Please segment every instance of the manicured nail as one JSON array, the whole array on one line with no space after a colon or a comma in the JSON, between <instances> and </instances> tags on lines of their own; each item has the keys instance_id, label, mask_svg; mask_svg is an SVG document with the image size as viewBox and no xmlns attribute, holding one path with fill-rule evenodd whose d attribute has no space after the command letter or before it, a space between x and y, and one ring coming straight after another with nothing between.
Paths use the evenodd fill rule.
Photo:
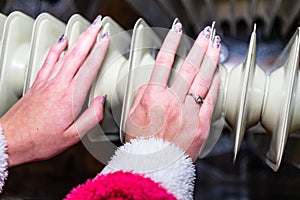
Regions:
<instances>
[{"instance_id":1,"label":"manicured nail","mask_svg":"<svg viewBox=\"0 0 300 200\"><path fill-rule=\"evenodd\" d=\"M221 37L217 35L215 37L214 35L213 43L212 44L213 48L219 48L220 46L221 41Z\"/></svg>"},{"instance_id":2,"label":"manicured nail","mask_svg":"<svg viewBox=\"0 0 300 200\"><path fill-rule=\"evenodd\" d=\"M209 39L210 37L211 31L211 27L210 26L206 26L202 32L202 34L205 38Z\"/></svg>"},{"instance_id":3,"label":"manicured nail","mask_svg":"<svg viewBox=\"0 0 300 200\"><path fill-rule=\"evenodd\" d=\"M103 96L100 98L100 102L103 106L104 105L106 101L107 95Z\"/></svg>"},{"instance_id":4,"label":"manicured nail","mask_svg":"<svg viewBox=\"0 0 300 200\"><path fill-rule=\"evenodd\" d=\"M64 34L59 38L58 43L62 43L66 38Z\"/></svg>"},{"instance_id":5,"label":"manicured nail","mask_svg":"<svg viewBox=\"0 0 300 200\"><path fill-rule=\"evenodd\" d=\"M181 33L182 31L182 24L179 22L177 22L177 23L173 25L172 29L177 33Z\"/></svg>"},{"instance_id":6,"label":"manicured nail","mask_svg":"<svg viewBox=\"0 0 300 200\"><path fill-rule=\"evenodd\" d=\"M101 37L101 39L107 39L109 36L109 32L105 32Z\"/></svg>"},{"instance_id":7,"label":"manicured nail","mask_svg":"<svg viewBox=\"0 0 300 200\"><path fill-rule=\"evenodd\" d=\"M95 26L99 25L102 19L102 16L100 15L98 15L95 20L94 20L92 24Z\"/></svg>"}]
</instances>

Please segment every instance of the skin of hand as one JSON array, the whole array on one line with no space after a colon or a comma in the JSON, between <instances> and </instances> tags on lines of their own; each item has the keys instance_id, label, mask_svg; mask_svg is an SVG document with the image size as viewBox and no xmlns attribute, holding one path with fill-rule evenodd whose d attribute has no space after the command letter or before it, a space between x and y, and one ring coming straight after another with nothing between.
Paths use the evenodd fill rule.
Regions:
<instances>
[{"instance_id":1,"label":"skin of hand","mask_svg":"<svg viewBox=\"0 0 300 200\"><path fill-rule=\"evenodd\" d=\"M215 36L213 40L209 39L211 30L208 26L200 33L193 46L183 63L180 70L171 86L168 88L168 82L175 56L178 47L182 36L181 24L176 24L169 32L157 56L155 64L149 83L139 88L136 95L135 100L127 118L125 131L126 131L125 139L129 142L132 138L141 137L148 137L155 136L171 142L178 146L188 154L195 162L209 134L211 121L215 104L217 100L218 91L220 83L220 77L219 73L216 69L219 57L221 46L219 36ZM199 105L189 93L201 96L204 100Z\"/></svg>"},{"instance_id":2,"label":"skin of hand","mask_svg":"<svg viewBox=\"0 0 300 200\"><path fill-rule=\"evenodd\" d=\"M77 40L75 44L61 58L61 53L65 50L68 44L67 38L63 36L52 46L42 67L39 72L35 81L27 93L0 118L0 123L3 129L4 135L7 140L9 157L8 162L9 167L19 165L23 163L51 158L79 141L82 136L90 129L100 122L103 117L103 105L105 101L105 97L98 96L92 102L89 107L80 115L81 110L85 101L88 91L100 67L105 55L109 42L109 38L108 34L104 34L99 41L95 42L102 25L101 18L99 15L95 20Z\"/></svg>"}]
</instances>

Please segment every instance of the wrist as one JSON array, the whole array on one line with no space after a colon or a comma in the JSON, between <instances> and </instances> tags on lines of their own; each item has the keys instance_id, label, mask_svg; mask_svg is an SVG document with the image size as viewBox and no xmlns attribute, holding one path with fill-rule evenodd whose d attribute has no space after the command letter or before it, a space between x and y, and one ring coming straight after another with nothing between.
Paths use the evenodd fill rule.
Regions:
<instances>
[{"instance_id":1,"label":"wrist","mask_svg":"<svg viewBox=\"0 0 300 200\"><path fill-rule=\"evenodd\" d=\"M6 140L7 146L7 150L6 152L8 156L8 168L11 167L19 165L26 162L26 157L27 159L26 152L27 152L26 148L25 143L22 138L17 135L15 130L15 126L12 125L8 123L5 119L1 118L0 119L0 125L2 128L2 133Z\"/></svg>"}]
</instances>

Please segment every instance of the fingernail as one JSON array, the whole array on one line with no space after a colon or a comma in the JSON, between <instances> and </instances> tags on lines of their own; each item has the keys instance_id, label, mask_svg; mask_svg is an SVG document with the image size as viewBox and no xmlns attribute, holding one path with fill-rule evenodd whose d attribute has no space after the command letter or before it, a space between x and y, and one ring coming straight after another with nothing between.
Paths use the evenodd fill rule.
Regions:
<instances>
[{"instance_id":1,"label":"fingernail","mask_svg":"<svg viewBox=\"0 0 300 200\"><path fill-rule=\"evenodd\" d=\"M177 33L181 33L182 31L182 24L179 22L177 22L177 23L173 25L172 29Z\"/></svg>"},{"instance_id":2,"label":"fingernail","mask_svg":"<svg viewBox=\"0 0 300 200\"><path fill-rule=\"evenodd\" d=\"M62 43L66 38L64 34L59 38L58 43Z\"/></svg>"},{"instance_id":3,"label":"fingernail","mask_svg":"<svg viewBox=\"0 0 300 200\"><path fill-rule=\"evenodd\" d=\"M202 34L203 36L208 39L210 38L211 31L211 27L209 26L207 26L203 29Z\"/></svg>"},{"instance_id":4,"label":"fingernail","mask_svg":"<svg viewBox=\"0 0 300 200\"><path fill-rule=\"evenodd\" d=\"M221 37L217 35L215 37L214 35L213 43L212 44L213 48L219 48L220 46L221 41Z\"/></svg>"},{"instance_id":5,"label":"fingernail","mask_svg":"<svg viewBox=\"0 0 300 200\"><path fill-rule=\"evenodd\" d=\"M107 39L109 36L109 32L105 32L101 37L101 39Z\"/></svg>"},{"instance_id":6,"label":"fingernail","mask_svg":"<svg viewBox=\"0 0 300 200\"><path fill-rule=\"evenodd\" d=\"M107 95L103 96L100 98L100 102L103 106L104 105L106 101Z\"/></svg>"},{"instance_id":7,"label":"fingernail","mask_svg":"<svg viewBox=\"0 0 300 200\"><path fill-rule=\"evenodd\" d=\"M95 26L99 25L102 19L102 16L100 15L98 15L95 20L94 20L92 24Z\"/></svg>"}]
</instances>

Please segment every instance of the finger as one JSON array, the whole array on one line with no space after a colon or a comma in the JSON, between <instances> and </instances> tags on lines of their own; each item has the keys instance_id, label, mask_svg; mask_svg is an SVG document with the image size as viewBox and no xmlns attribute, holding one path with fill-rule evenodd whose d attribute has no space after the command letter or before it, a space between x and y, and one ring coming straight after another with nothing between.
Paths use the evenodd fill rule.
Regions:
<instances>
[{"instance_id":1,"label":"finger","mask_svg":"<svg viewBox=\"0 0 300 200\"><path fill-rule=\"evenodd\" d=\"M109 37L108 33L105 33L101 38L95 45L93 49L78 71L73 80L73 84L75 84L76 91L80 92L82 97L82 93L87 94L88 91L100 68L103 60L104 60L109 43Z\"/></svg>"},{"instance_id":2,"label":"finger","mask_svg":"<svg viewBox=\"0 0 300 200\"><path fill-rule=\"evenodd\" d=\"M185 151L189 148L193 141L195 136L198 131L198 125L199 121L198 118L200 106L199 104L195 103L195 100L189 95L187 95L185 101L184 100L182 111L183 111L182 115L183 115L181 127L181 130L188 130L190 131L180 132L180 130L173 141L173 143L177 144L179 147Z\"/></svg>"},{"instance_id":3,"label":"finger","mask_svg":"<svg viewBox=\"0 0 300 200\"><path fill-rule=\"evenodd\" d=\"M212 84L205 99L204 100L199 113L199 126L201 131L200 132L200 139L202 139L204 144L204 142L208 135L210 128L211 121L215 105L217 101L219 87L220 85L220 75L219 71L217 71L213 79Z\"/></svg>"},{"instance_id":4,"label":"finger","mask_svg":"<svg viewBox=\"0 0 300 200\"><path fill-rule=\"evenodd\" d=\"M140 104L142 97L143 99L144 93L145 92L147 87L149 86L147 85L142 85L138 90L138 92L137 92L133 103L130 110L128 115L130 115L135 111L137 107Z\"/></svg>"},{"instance_id":5,"label":"finger","mask_svg":"<svg viewBox=\"0 0 300 200\"><path fill-rule=\"evenodd\" d=\"M67 46L68 42L65 36L63 34L60 39L51 47L45 60L43 65L39 71L36 78L34 83L33 86L44 82L44 81L48 80L49 77L54 67L55 69L55 65L59 59L61 54L65 49Z\"/></svg>"},{"instance_id":6,"label":"finger","mask_svg":"<svg viewBox=\"0 0 300 200\"><path fill-rule=\"evenodd\" d=\"M99 97L101 96L99 96L94 99L90 105L74 123L67 129L65 133L67 137L72 138L70 139L74 142L72 143L77 143L85 134L99 123L103 118L103 110L106 98L105 96Z\"/></svg>"},{"instance_id":7,"label":"finger","mask_svg":"<svg viewBox=\"0 0 300 200\"><path fill-rule=\"evenodd\" d=\"M203 59L207 49L209 43L210 31L210 27L206 27L199 35L196 40L193 46L185 60L182 65L180 70L173 83L171 87L172 90L177 94L180 101L183 102L187 93L190 88L195 77L198 72Z\"/></svg>"},{"instance_id":8,"label":"finger","mask_svg":"<svg viewBox=\"0 0 300 200\"><path fill-rule=\"evenodd\" d=\"M214 77L211 87L204 102L201 107L199 114L199 118L198 129L197 133L194 135L192 143L186 152L193 160L194 163L197 159L208 137L208 135L210 131L210 127L213 113L216 102L217 101L218 91L220 83L220 75L218 71L217 71L215 76Z\"/></svg>"},{"instance_id":9,"label":"finger","mask_svg":"<svg viewBox=\"0 0 300 200\"><path fill-rule=\"evenodd\" d=\"M98 16L94 21L87 29L85 32L80 35L76 42L72 47L70 50L68 50L63 58L64 63L59 72L59 74L64 81L71 81L89 53L96 40L98 34L101 28L102 24L101 20L101 16Z\"/></svg>"},{"instance_id":10,"label":"finger","mask_svg":"<svg viewBox=\"0 0 300 200\"><path fill-rule=\"evenodd\" d=\"M221 46L220 41L221 43L221 39L219 36L215 36L213 40L209 42L209 44L206 55L205 56L198 74L196 76L189 91L189 93L193 94L196 96L200 95L199 96L203 98L205 97L211 85L215 71L216 71L217 64L219 60L219 58Z\"/></svg>"},{"instance_id":11,"label":"finger","mask_svg":"<svg viewBox=\"0 0 300 200\"><path fill-rule=\"evenodd\" d=\"M179 45L182 34L182 26L179 22L174 25L167 35L157 56L153 70L151 75L150 82L158 83L164 85L162 86L166 86L168 81L169 77L172 67L177 49Z\"/></svg>"}]
</instances>

